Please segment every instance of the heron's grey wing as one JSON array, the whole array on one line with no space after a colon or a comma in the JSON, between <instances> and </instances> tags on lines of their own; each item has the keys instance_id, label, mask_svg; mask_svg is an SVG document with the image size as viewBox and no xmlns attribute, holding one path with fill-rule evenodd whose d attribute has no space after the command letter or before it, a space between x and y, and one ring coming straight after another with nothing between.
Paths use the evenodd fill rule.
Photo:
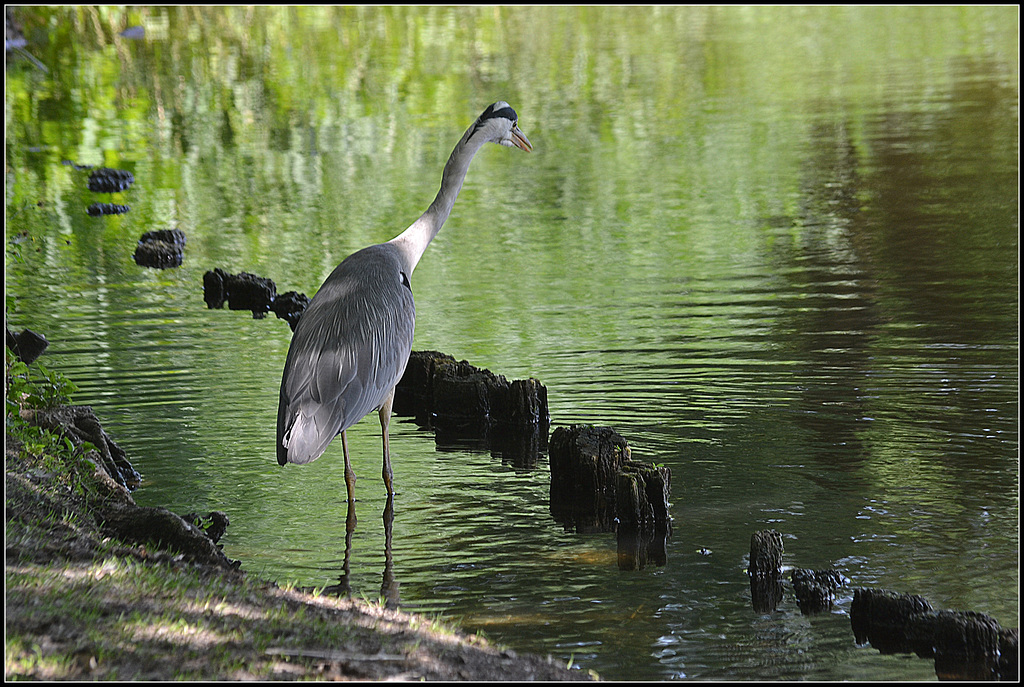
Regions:
<instances>
[{"instance_id":1,"label":"heron's grey wing","mask_svg":"<svg viewBox=\"0 0 1024 687\"><path fill-rule=\"evenodd\" d=\"M354 424L369 412L381 406L404 372L412 345L415 312L411 291L390 251L374 246L351 256L329 277L301 317L291 344L282 381L278 420L278 462L307 463L319 457L337 434Z\"/></svg>"}]
</instances>

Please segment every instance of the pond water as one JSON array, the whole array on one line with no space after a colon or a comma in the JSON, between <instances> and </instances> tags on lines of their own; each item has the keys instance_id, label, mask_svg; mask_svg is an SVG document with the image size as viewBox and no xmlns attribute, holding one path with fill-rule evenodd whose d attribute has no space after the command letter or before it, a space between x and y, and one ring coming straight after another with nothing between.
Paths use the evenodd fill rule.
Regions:
<instances>
[{"instance_id":1,"label":"pond water","mask_svg":"<svg viewBox=\"0 0 1024 687\"><path fill-rule=\"evenodd\" d=\"M231 518L224 551L254 574L307 586L347 585L351 594L449 618L519 651L548 654L609 679L934 680L933 662L854 644L846 589L831 612L805 617L789 592L773 613L755 612L745 571L751 533L771 527L783 533L789 567L838 568L857 586L921 594L939 608L981 611L1014 628L1019 618L1019 64L1017 7L586 8L585 7L31 8L21 17L29 51L47 70L8 56L6 101L6 308L10 327L35 329L51 341L44 363L68 375L145 479L136 501L181 512L223 510ZM280 468L274 458L277 393L291 332L285 321L204 307L201 277L215 267L272 278L280 291L312 293L346 254L397 235L428 206L454 142L486 105L501 98L515 106L534 153L488 146L476 157L453 214L416 269L417 350L440 350L513 379L535 377L547 386L553 428L579 422L612 427L630 442L635 457L670 467L673 529L664 566L619 571L614 534L567 533L548 513L548 457L526 466L475 446L438 446L431 431L401 417L391 425L397 495L390 538L384 536L379 427L372 415L348 432L358 483L357 526L349 538L340 443L312 465ZM173 227L187 234L184 265L163 271L138 267L131 258L141 233ZM87 172L63 162L128 169L137 181L112 197L87 190ZM96 201L128 204L127 214L90 218L85 207Z\"/></svg>"}]
</instances>

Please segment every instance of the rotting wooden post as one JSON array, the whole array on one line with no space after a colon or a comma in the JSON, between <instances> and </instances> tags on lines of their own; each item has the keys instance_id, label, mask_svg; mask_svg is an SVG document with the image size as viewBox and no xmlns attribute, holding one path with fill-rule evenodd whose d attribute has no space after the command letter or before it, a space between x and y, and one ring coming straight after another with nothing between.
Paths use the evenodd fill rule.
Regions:
<instances>
[{"instance_id":1,"label":"rotting wooden post","mask_svg":"<svg viewBox=\"0 0 1024 687\"><path fill-rule=\"evenodd\" d=\"M933 612L931 604L921 596L909 594L902 594L885 590L855 589L850 611L851 625L857 644L869 643L882 653L909 653L914 651L914 643L911 637L910 628L916 617Z\"/></svg>"},{"instance_id":2,"label":"rotting wooden post","mask_svg":"<svg viewBox=\"0 0 1024 687\"><path fill-rule=\"evenodd\" d=\"M548 421L548 408L547 389L539 380L532 378L524 380L514 380L510 383L508 419L513 423L522 424L535 424L546 425Z\"/></svg>"},{"instance_id":3,"label":"rotting wooden post","mask_svg":"<svg viewBox=\"0 0 1024 687\"><path fill-rule=\"evenodd\" d=\"M395 415L415 417L420 423L427 424L432 411L433 383L434 377L442 374L441 369L452 369L458 364L452 356L434 351L414 351L410 356L404 375L396 387L393 409Z\"/></svg>"},{"instance_id":4,"label":"rotting wooden post","mask_svg":"<svg viewBox=\"0 0 1024 687\"><path fill-rule=\"evenodd\" d=\"M881 653L916 653L920 658L934 658L936 675L941 679L1018 681L1017 648L1017 631L1002 628L994 618L982 613L967 611L934 610L927 600L917 595L858 588L854 592L850 615L856 643L862 644L866 641Z\"/></svg>"},{"instance_id":5,"label":"rotting wooden post","mask_svg":"<svg viewBox=\"0 0 1024 687\"><path fill-rule=\"evenodd\" d=\"M393 410L396 415L413 416L422 423L431 425L443 434L466 439L486 439L492 427L529 428L535 425L543 430L545 440L549 420L546 387L536 379L508 381L505 377L474 366L465 361L456 361L452 356L434 351L414 351L411 355L404 374L397 387Z\"/></svg>"},{"instance_id":6,"label":"rotting wooden post","mask_svg":"<svg viewBox=\"0 0 1024 687\"><path fill-rule=\"evenodd\" d=\"M667 559L667 540L671 527L668 511L668 502L671 471L667 468L628 459L616 474L615 487L615 505L617 516L617 538L618 568L623 569L642 569L648 563L664 565Z\"/></svg>"},{"instance_id":7,"label":"rotting wooden post","mask_svg":"<svg viewBox=\"0 0 1024 687\"><path fill-rule=\"evenodd\" d=\"M831 609L834 602L834 591L839 588L849 583L848 579L835 569L822 570L818 571L806 569L795 569L790 574L799 608L803 614L811 614Z\"/></svg>"},{"instance_id":8,"label":"rotting wooden post","mask_svg":"<svg viewBox=\"0 0 1024 687\"><path fill-rule=\"evenodd\" d=\"M769 612L775 609L783 597L782 570L782 557L784 550L782 535L777 530L763 530L754 533L751 537L748 570L751 585L752 605L759 612Z\"/></svg>"},{"instance_id":9,"label":"rotting wooden post","mask_svg":"<svg viewBox=\"0 0 1024 687\"><path fill-rule=\"evenodd\" d=\"M491 414L489 386L493 383L488 376L479 372L475 372L462 376L437 376L433 381L432 408L436 424L466 425L470 427L487 424Z\"/></svg>"},{"instance_id":10,"label":"rotting wooden post","mask_svg":"<svg viewBox=\"0 0 1024 687\"><path fill-rule=\"evenodd\" d=\"M667 539L670 533L669 494L671 471L667 468L632 460L630 448L626 440L610 428L584 425L556 428L549 442L549 452L551 472L550 509L552 516L567 528L582 533L616 531L617 537L618 565L620 569L640 569L649 564L664 565L667 558Z\"/></svg>"},{"instance_id":11,"label":"rotting wooden post","mask_svg":"<svg viewBox=\"0 0 1024 687\"><path fill-rule=\"evenodd\" d=\"M998 667L1000 656L1000 625L993 617L977 612L943 610L920 619L920 624L926 628L925 633L934 652L935 668L938 679L965 680L989 680L1000 679Z\"/></svg>"},{"instance_id":12,"label":"rotting wooden post","mask_svg":"<svg viewBox=\"0 0 1024 687\"><path fill-rule=\"evenodd\" d=\"M627 441L610 428L585 425L573 425L569 427L559 427L552 434L549 441L549 451L551 475L550 494L550 511L553 517L567 527L581 533L613 531L615 524L615 477L623 463L631 457Z\"/></svg>"},{"instance_id":13,"label":"rotting wooden post","mask_svg":"<svg viewBox=\"0 0 1024 687\"><path fill-rule=\"evenodd\" d=\"M776 575L781 573L782 563L782 557L784 550L782 535L775 529L755 532L751 537L750 548L750 557L748 571L750 575Z\"/></svg>"}]
</instances>

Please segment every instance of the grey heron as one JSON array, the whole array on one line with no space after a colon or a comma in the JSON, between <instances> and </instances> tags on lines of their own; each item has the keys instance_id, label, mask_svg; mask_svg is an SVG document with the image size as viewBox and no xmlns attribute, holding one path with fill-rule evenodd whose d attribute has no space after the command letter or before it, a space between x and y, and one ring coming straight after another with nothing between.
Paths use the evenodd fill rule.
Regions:
<instances>
[{"instance_id":1,"label":"grey heron","mask_svg":"<svg viewBox=\"0 0 1024 687\"><path fill-rule=\"evenodd\" d=\"M343 260L327 278L301 316L292 337L282 377L277 424L277 457L280 465L309 463L320 456L335 437L341 434L348 500L353 502L355 476L351 464L345 431L371 411L378 410L383 442L383 476L389 499L394 495L389 446L389 426L395 387L402 377L412 349L415 309L410 278L421 256L448 218L473 158L484 144L490 142L531 152L532 145L518 127L517 114L507 102L499 101L487 107L460 139L444 167L440 189L428 209L404 231L389 241L359 250Z\"/></svg>"}]
</instances>

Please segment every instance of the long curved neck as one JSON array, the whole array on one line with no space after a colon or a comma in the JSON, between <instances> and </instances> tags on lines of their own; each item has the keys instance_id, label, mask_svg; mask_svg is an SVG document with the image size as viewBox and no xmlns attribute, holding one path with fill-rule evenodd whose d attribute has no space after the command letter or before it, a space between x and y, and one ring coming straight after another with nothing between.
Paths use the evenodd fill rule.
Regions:
<instances>
[{"instance_id":1,"label":"long curved neck","mask_svg":"<svg viewBox=\"0 0 1024 687\"><path fill-rule=\"evenodd\" d=\"M410 275L430 243L437 234L450 214L456 199L461 189L471 161L486 140L482 137L470 138L475 127L471 127L455 147L444 168L440 188L434 200L426 211L404 231L388 243L398 247L406 264L407 271Z\"/></svg>"}]
</instances>

